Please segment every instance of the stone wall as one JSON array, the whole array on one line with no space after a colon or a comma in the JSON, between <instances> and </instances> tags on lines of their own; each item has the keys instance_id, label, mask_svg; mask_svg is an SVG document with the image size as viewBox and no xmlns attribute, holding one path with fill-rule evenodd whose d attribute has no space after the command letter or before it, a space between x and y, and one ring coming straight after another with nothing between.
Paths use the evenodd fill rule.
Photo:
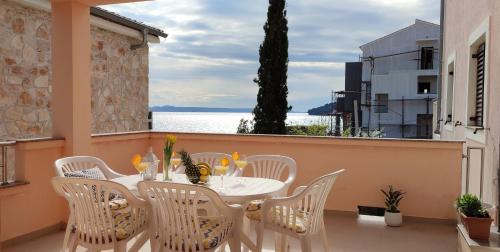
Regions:
<instances>
[{"instance_id":1,"label":"stone wall","mask_svg":"<svg viewBox=\"0 0 500 252\"><path fill-rule=\"evenodd\" d=\"M93 116L92 127L92 132L97 133L124 132L142 130L147 130L148 100L148 48L146 47L132 51L130 46L141 42L121 35L92 27L92 39L92 112Z\"/></svg>"},{"instance_id":2,"label":"stone wall","mask_svg":"<svg viewBox=\"0 0 500 252\"><path fill-rule=\"evenodd\" d=\"M25 7L6 0L0 0L0 139L30 138L51 136L52 129L51 114L51 28L50 13ZM91 31L92 41L92 76L91 80L92 92L92 133L107 133L143 130L147 130L148 96L148 47L142 48L134 51L130 50L130 45L139 43L140 41L115 33L92 27Z\"/></svg>"}]
</instances>

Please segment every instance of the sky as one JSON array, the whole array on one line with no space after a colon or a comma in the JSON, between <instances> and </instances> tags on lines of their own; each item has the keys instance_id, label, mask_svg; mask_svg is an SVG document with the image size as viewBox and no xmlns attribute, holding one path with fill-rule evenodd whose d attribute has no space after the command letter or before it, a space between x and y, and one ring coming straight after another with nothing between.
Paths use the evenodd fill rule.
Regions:
<instances>
[{"instance_id":1,"label":"sky","mask_svg":"<svg viewBox=\"0 0 500 252\"><path fill-rule=\"evenodd\" d=\"M150 106L161 105L242 108L251 108L255 106L258 87L253 81L256 76L258 68L258 49L264 38L263 26L267 18L268 0L156 0L136 3L102 6L106 9L164 30L169 36L158 44L150 44ZM331 90L344 90L344 62L358 61L361 52L359 46L397 30L413 24L416 18L439 24L439 0L287 0L287 8L289 45L288 100L294 111L306 111L311 108L329 103Z\"/></svg>"}]
</instances>

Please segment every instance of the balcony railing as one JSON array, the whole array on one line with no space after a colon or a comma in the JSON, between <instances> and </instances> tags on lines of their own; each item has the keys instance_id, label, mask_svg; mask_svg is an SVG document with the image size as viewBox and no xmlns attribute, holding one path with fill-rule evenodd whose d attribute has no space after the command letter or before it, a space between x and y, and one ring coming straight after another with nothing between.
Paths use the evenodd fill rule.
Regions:
<instances>
[{"instance_id":1,"label":"balcony railing","mask_svg":"<svg viewBox=\"0 0 500 252\"><path fill-rule=\"evenodd\" d=\"M4 187L14 182L15 174L14 162L15 156L15 141L8 141L6 142L0 142L0 180L1 178L0 186Z\"/></svg>"}]
</instances>

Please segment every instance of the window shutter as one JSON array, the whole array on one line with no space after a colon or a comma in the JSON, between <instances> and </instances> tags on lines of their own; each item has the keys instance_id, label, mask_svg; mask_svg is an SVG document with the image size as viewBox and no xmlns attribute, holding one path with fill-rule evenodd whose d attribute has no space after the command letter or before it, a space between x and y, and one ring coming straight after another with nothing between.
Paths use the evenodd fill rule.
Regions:
<instances>
[{"instance_id":1,"label":"window shutter","mask_svg":"<svg viewBox=\"0 0 500 252\"><path fill-rule=\"evenodd\" d=\"M471 117L471 120L475 122L475 126L483 127L484 109L484 95L485 63L485 42L479 46L477 53L473 56L477 59L477 74L476 93L475 116Z\"/></svg>"}]
</instances>

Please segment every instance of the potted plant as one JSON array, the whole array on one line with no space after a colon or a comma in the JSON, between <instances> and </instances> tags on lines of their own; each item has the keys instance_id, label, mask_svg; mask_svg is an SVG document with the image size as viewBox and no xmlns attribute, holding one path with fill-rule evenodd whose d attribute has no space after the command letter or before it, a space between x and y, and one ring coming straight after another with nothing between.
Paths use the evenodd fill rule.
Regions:
<instances>
[{"instance_id":1,"label":"potted plant","mask_svg":"<svg viewBox=\"0 0 500 252\"><path fill-rule=\"evenodd\" d=\"M385 213L384 218L386 225L393 227L398 227L402 225L402 215L399 209L398 210L398 206L400 202L403 198L403 195L406 193L399 190L394 190L393 186L389 186L389 190L387 191L381 189L382 193L384 194L386 198L385 201L386 209Z\"/></svg>"},{"instance_id":2,"label":"potted plant","mask_svg":"<svg viewBox=\"0 0 500 252\"><path fill-rule=\"evenodd\" d=\"M491 224L493 220L490 216L487 210L486 210L477 196L469 194L465 194L457 199L456 206L461 216L461 220L467 231L471 239L483 240L487 240L489 239Z\"/></svg>"}]
</instances>

